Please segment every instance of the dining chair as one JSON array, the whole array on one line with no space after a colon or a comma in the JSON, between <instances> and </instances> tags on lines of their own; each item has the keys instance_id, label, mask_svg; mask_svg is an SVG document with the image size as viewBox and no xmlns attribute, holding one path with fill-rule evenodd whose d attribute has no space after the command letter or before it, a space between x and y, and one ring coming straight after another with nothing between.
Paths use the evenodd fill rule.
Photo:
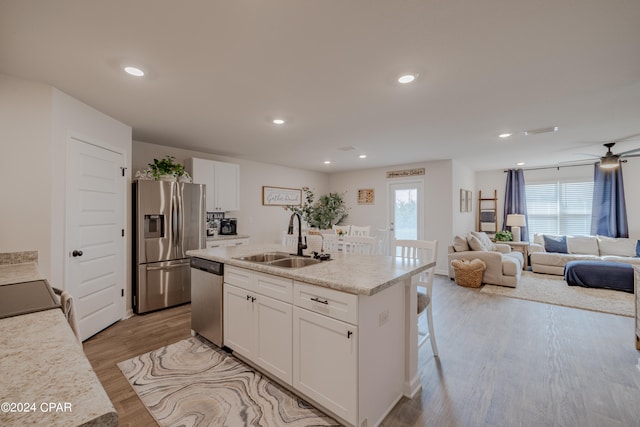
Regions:
<instances>
[{"instance_id":1,"label":"dining chair","mask_svg":"<svg viewBox=\"0 0 640 427\"><path fill-rule=\"evenodd\" d=\"M438 351L434 332L432 306L432 292L435 270L435 266L420 274L417 286L418 286L417 301L418 325L426 315L428 326L428 333L422 334L419 331L418 348L429 338L434 356L438 357ZM432 262L436 261L437 247L437 241L415 240L395 240L394 244L396 255L404 258Z\"/></svg>"},{"instance_id":2,"label":"dining chair","mask_svg":"<svg viewBox=\"0 0 640 427\"><path fill-rule=\"evenodd\" d=\"M340 250L339 245L340 243L338 235L333 233L322 233L323 241L323 252L330 253L336 253Z\"/></svg>"},{"instance_id":3,"label":"dining chair","mask_svg":"<svg viewBox=\"0 0 640 427\"><path fill-rule=\"evenodd\" d=\"M297 233L292 234L288 234L287 230L284 230L282 236L282 245L286 247L291 253L291 251L295 252L297 249L298 241L298 237Z\"/></svg>"},{"instance_id":4,"label":"dining chair","mask_svg":"<svg viewBox=\"0 0 640 427\"><path fill-rule=\"evenodd\" d=\"M306 250L308 253L317 252L319 253L323 251L323 237L321 233L317 231L308 231L306 238L307 249Z\"/></svg>"},{"instance_id":5,"label":"dining chair","mask_svg":"<svg viewBox=\"0 0 640 427\"><path fill-rule=\"evenodd\" d=\"M385 256L389 254L389 236L390 230L387 228L383 229L376 229L377 245L377 254Z\"/></svg>"},{"instance_id":6,"label":"dining chair","mask_svg":"<svg viewBox=\"0 0 640 427\"><path fill-rule=\"evenodd\" d=\"M352 236L369 236L370 232L371 226L359 226L351 225L350 227L350 231L349 235Z\"/></svg>"},{"instance_id":7,"label":"dining chair","mask_svg":"<svg viewBox=\"0 0 640 427\"><path fill-rule=\"evenodd\" d=\"M375 254L376 246L376 238L367 236L355 236L351 235L344 238L344 247L343 249L345 253L359 254L364 255L371 255Z\"/></svg>"}]
</instances>

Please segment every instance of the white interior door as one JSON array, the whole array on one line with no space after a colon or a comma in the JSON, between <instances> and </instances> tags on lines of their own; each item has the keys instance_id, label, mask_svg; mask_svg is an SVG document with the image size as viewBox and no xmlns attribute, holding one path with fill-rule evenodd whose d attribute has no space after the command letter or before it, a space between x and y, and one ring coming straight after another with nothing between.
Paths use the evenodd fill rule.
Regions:
<instances>
[{"instance_id":1,"label":"white interior door","mask_svg":"<svg viewBox=\"0 0 640 427\"><path fill-rule=\"evenodd\" d=\"M120 319L124 310L125 265L124 228L124 199L123 154L108 150L71 137L67 145L67 188L66 247L67 256L65 289L73 296L79 323L79 327L82 340L86 339Z\"/></svg>"},{"instance_id":2,"label":"white interior door","mask_svg":"<svg viewBox=\"0 0 640 427\"><path fill-rule=\"evenodd\" d=\"M389 184L389 213L390 235L389 242L393 250L394 239L400 239L415 240L424 238L424 222L423 181L421 180L410 181L394 182ZM390 253L394 253L392 249Z\"/></svg>"}]
</instances>

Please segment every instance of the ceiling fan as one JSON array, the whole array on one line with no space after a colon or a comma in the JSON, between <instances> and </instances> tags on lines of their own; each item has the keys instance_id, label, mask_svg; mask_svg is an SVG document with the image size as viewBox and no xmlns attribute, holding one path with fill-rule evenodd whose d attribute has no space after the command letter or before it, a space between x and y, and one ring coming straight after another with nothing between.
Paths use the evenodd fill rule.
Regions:
<instances>
[{"instance_id":1,"label":"ceiling fan","mask_svg":"<svg viewBox=\"0 0 640 427\"><path fill-rule=\"evenodd\" d=\"M615 142L612 142L603 144L607 149L606 154L600 158L600 167L607 169L615 168L619 166L620 159L634 153L640 152L640 148L626 151L616 154L615 154L610 150L615 144Z\"/></svg>"},{"instance_id":2,"label":"ceiling fan","mask_svg":"<svg viewBox=\"0 0 640 427\"><path fill-rule=\"evenodd\" d=\"M636 157L640 156L640 154L633 154L636 153L640 153L640 148L629 150L622 152L616 154L612 152L612 148L616 143L626 141L638 136L640 136L640 133L638 133L603 144L603 146L607 148L607 151L604 156L598 156L590 154L585 154L591 157L599 158L600 162L600 167L606 169L612 169L618 167L620 163L620 160L624 157Z\"/></svg>"}]
</instances>

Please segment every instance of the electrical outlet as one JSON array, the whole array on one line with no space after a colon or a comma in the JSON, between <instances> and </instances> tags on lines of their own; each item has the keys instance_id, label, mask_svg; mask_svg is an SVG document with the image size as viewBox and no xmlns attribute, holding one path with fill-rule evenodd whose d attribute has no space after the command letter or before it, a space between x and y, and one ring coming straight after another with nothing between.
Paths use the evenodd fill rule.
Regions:
<instances>
[{"instance_id":1,"label":"electrical outlet","mask_svg":"<svg viewBox=\"0 0 640 427\"><path fill-rule=\"evenodd\" d=\"M389 310L387 309L380 313L379 314L379 326L381 326L388 322L389 320Z\"/></svg>"}]
</instances>

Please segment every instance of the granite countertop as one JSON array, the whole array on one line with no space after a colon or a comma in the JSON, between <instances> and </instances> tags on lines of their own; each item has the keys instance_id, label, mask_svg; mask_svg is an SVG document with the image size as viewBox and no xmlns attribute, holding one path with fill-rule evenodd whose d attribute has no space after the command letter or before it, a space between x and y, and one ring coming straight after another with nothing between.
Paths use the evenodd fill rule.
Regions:
<instances>
[{"instance_id":1,"label":"granite countertop","mask_svg":"<svg viewBox=\"0 0 640 427\"><path fill-rule=\"evenodd\" d=\"M217 261L226 264L289 278L311 284L330 288L354 294L365 295L373 295L418 273L432 267L435 264L387 256L344 254L340 253L332 255L332 260L296 269L290 269L260 264L235 259L233 258L273 251L290 252L286 247L276 244L249 244L247 245L205 249L188 251L186 255Z\"/></svg>"},{"instance_id":2,"label":"granite countertop","mask_svg":"<svg viewBox=\"0 0 640 427\"><path fill-rule=\"evenodd\" d=\"M0 265L0 285L3 285L44 279L38 270L36 262L28 262L27 263L13 264L4 264Z\"/></svg>"},{"instance_id":3,"label":"granite countertop","mask_svg":"<svg viewBox=\"0 0 640 427\"><path fill-rule=\"evenodd\" d=\"M85 425L118 426L118 415L66 320L62 311L57 308L0 319L0 375L3 385L0 389L0 404L16 404L0 411L0 425L30 425L67 426ZM45 279L38 271L37 263L26 263L0 265L0 285Z\"/></svg>"},{"instance_id":4,"label":"granite countertop","mask_svg":"<svg viewBox=\"0 0 640 427\"><path fill-rule=\"evenodd\" d=\"M246 239L251 237L248 235L219 235L219 234L215 236L207 236L206 239L208 241L231 240L234 239Z\"/></svg>"}]
</instances>

